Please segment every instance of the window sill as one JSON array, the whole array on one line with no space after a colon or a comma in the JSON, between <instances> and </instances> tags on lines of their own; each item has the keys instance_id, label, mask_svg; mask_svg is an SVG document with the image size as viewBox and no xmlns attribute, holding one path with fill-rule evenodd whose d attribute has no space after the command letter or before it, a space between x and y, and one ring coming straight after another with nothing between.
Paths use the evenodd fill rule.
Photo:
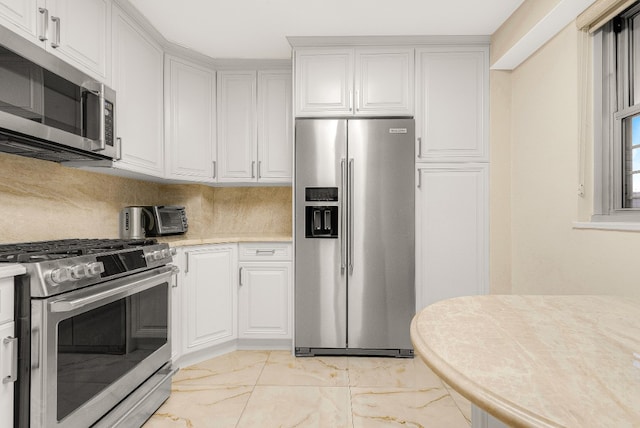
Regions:
<instances>
[{"instance_id":1,"label":"window sill","mask_svg":"<svg viewBox=\"0 0 640 428\"><path fill-rule=\"evenodd\" d=\"M577 222L573 222L573 228L576 229L602 230L613 231L640 232L640 222L579 222L575 221Z\"/></svg>"}]
</instances>

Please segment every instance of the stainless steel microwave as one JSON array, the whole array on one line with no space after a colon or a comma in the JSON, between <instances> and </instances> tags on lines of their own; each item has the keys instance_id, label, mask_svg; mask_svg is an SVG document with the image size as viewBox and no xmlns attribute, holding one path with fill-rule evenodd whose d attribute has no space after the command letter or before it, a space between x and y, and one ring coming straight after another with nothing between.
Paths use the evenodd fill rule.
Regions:
<instances>
[{"instance_id":1,"label":"stainless steel microwave","mask_svg":"<svg viewBox=\"0 0 640 428\"><path fill-rule=\"evenodd\" d=\"M114 91L81 72L50 53L0 26L0 151L13 154L59 162L108 161L118 157L119 148L115 136L115 119L116 99Z\"/></svg>"}]
</instances>

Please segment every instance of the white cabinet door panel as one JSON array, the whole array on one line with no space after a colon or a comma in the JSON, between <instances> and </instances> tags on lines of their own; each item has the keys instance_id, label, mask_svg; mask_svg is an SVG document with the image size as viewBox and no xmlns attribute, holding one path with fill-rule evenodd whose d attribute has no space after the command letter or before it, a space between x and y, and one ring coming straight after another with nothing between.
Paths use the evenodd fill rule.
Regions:
<instances>
[{"instance_id":1,"label":"white cabinet door panel","mask_svg":"<svg viewBox=\"0 0 640 428\"><path fill-rule=\"evenodd\" d=\"M308 51L301 49L296 51L295 61L296 97L296 116L301 117L340 116L353 114L353 88L354 66L354 51L350 49L314 49Z\"/></svg>"},{"instance_id":2,"label":"white cabinet door panel","mask_svg":"<svg viewBox=\"0 0 640 428\"><path fill-rule=\"evenodd\" d=\"M370 50L358 49L356 53L355 100L355 111L356 115L370 116L375 115L400 115L411 116L413 112L413 105L414 53L413 49Z\"/></svg>"},{"instance_id":3,"label":"white cabinet door panel","mask_svg":"<svg viewBox=\"0 0 640 428\"><path fill-rule=\"evenodd\" d=\"M488 164L434 164L418 168L418 187L416 196L417 288L417 311L437 301L460 296L486 294L488 287Z\"/></svg>"},{"instance_id":4,"label":"white cabinet door panel","mask_svg":"<svg viewBox=\"0 0 640 428\"><path fill-rule=\"evenodd\" d=\"M292 182L292 160L293 146L291 101L291 71L258 71L258 182Z\"/></svg>"},{"instance_id":5,"label":"white cabinet door panel","mask_svg":"<svg viewBox=\"0 0 640 428\"><path fill-rule=\"evenodd\" d=\"M36 43L42 43L38 39L39 31L44 31L40 28L42 25L42 16L38 11L39 7L44 7L44 0L0 0L0 23L16 33Z\"/></svg>"},{"instance_id":6,"label":"white cabinet door panel","mask_svg":"<svg viewBox=\"0 0 640 428\"><path fill-rule=\"evenodd\" d=\"M219 167L218 182L250 182L256 180L257 146L256 101L256 72L252 71L244 72L236 72L220 71L217 76L218 90L217 110L218 116L218 161Z\"/></svg>"},{"instance_id":7,"label":"white cabinet door panel","mask_svg":"<svg viewBox=\"0 0 640 428\"><path fill-rule=\"evenodd\" d=\"M116 167L154 176L164 176L163 117L163 50L142 31L133 21L120 11L114 13L113 69L114 87L117 93L116 120L116 135L121 139L122 159L116 163Z\"/></svg>"},{"instance_id":8,"label":"white cabinet door panel","mask_svg":"<svg viewBox=\"0 0 640 428\"><path fill-rule=\"evenodd\" d=\"M46 44L48 50L73 65L103 82L109 83L108 66L108 60L110 53L111 11L111 0L47 0L50 20L49 25L49 39ZM59 46L54 45L59 41Z\"/></svg>"},{"instance_id":9,"label":"white cabinet door panel","mask_svg":"<svg viewBox=\"0 0 640 428\"><path fill-rule=\"evenodd\" d=\"M488 161L488 49L483 47L473 49L451 48L446 51L430 50L418 51L419 64L418 71L418 93L417 136L420 140L418 155L418 161Z\"/></svg>"},{"instance_id":10,"label":"white cabinet door panel","mask_svg":"<svg viewBox=\"0 0 640 428\"><path fill-rule=\"evenodd\" d=\"M236 308L237 304L237 247L233 245L221 245L185 251L186 257L186 266L184 274L184 284L185 304L183 311L187 324L186 328L187 334L185 346L185 352L189 352L237 338Z\"/></svg>"},{"instance_id":11,"label":"white cabinet door panel","mask_svg":"<svg viewBox=\"0 0 640 428\"><path fill-rule=\"evenodd\" d=\"M291 289L292 279L290 262L267 262L263 263L240 263L239 305L239 338L286 339L291 338Z\"/></svg>"},{"instance_id":12,"label":"white cabinet door panel","mask_svg":"<svg viewBox=\"0 0 640 428\"><path fill-rule=\"evenodd\" d=\"M14 337L14 322L8 322L10 323L0 324L0 379L3 379L11 374L13 367L18 362L13 360L14 347L17 346L17 342L11 341L4 343L4 339L9 339ZM0 382L0 427L13 427L14 382Z\"/></svg>"},{"instance_id":13,"label":"white cabinet door panel","mask_svg":"<svg viewBox=\"0 0 640 428\"><path fill-rule=\"evenodd\" d=\"M188 179L194 181L214 181L215 145L215 101L216 87L215 72L180 59L173 57L168 57L165 63L167 104L166 111L167 140L166 145L168 176L173 178Z\"/></svg>"}]
</instances>

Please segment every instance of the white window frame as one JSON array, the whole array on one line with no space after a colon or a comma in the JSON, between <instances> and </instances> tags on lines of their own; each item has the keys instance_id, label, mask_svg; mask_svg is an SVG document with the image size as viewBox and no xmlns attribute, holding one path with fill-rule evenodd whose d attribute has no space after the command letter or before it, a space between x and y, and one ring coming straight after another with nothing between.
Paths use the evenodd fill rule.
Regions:
<instances>
[{"instance_id":1,"label":"white window frame","mask_svg":"<svg viewBox=\"0 0 640 428\"><path fill-rule=\"evenodd\" d=\"M625 25L621 33L623 35L617 45L612 21L595 33L593 44L594 72L594 210L592 222L615 222L640 223L640 208L623 208L623 168L622 164L623 154L623 119L640 113L640 98L635 105L630 105L630 96L632 84L627 63L630 55L623 55L624 51L628 52L628 30ZM640 12L640 4L633 7L625 16L629 16ZM620 61L616 69L615 49L619 50L618 60ZM635 36L637 41L640 35L640 29L636 29ZM617 86L617 80L623 82L621 86ZM639 74L640 70L635 70L635 75ZM635 82L640 82L638 77Z\"/></svg>"}]
</instances>

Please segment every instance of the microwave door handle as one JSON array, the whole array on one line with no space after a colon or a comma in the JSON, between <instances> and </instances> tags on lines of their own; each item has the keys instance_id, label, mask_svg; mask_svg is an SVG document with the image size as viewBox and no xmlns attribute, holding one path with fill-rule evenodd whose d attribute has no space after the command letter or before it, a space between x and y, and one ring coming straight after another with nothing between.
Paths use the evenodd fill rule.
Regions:
<instances>
[{"instance_id":1,"label":"microwave door handle","mask_svg":"<svg viewBox=\"0 0 640 428\"><path fill-rule=\"evenodd\" d=\"M104 84L100 84L100 87L98 95L99 99L99 137L98 141L99 143L99 147L96 151L102 151L106 149L105 130L106 132L105 105L105 95Z\"/></svg>"}]
</instances>

